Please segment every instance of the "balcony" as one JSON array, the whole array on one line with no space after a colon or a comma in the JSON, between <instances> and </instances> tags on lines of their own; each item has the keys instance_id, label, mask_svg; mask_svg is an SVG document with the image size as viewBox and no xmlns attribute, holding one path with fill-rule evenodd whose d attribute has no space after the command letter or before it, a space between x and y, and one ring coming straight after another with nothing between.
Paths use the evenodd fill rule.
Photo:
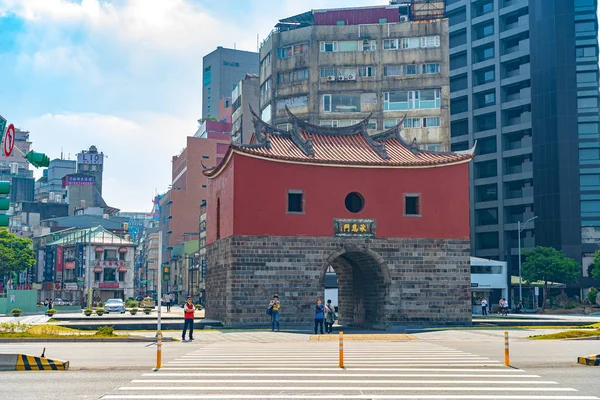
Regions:
<instances>
[{"instance_id":1,"label":"balcony","mask_svg":"<svg viewBox=\"0 0 600 400\"><path fill-rule=\"evenodd\" d=\"M505 145L504 156L509 156L505 153L512 150L518 150L522 149L531 148L532 146L532 137L530 136L523 136L520 140L508 142L507 141Z\"/></svg>"},{"instance_id":2,"label":"balcony","mask_svg":"<svg viewBox=\"0 0 600 400\"><path fill-rule=\"evenodd\" d=\"M530 52L530 39L523 39L516 45L509 47L505 47L501 57L501 62L505 62L524 56L528 55Z\"/></svg>"},{"instance_id":3,"label":"balcony","mask_svg":"<svg viewBox=\"0 0 600 400\"><path fill-rule=\"evenodd\" d=\"M517 21L505 26L503 30L501 31L500 35L500 39L504 39L509 37L529 30L529 15L524 15L519 17Z\"/></svg>"},{"instance_id":4,"label":"balcony","mask_svg":"<svg viewBox=\"0 0 600 400\"><path fill-rule=\"evenodd\" d=\"M528 172L532 172L533 168L532 170L533 163L527 160L526 159L523 163L516 165L507 165L506 169L505 170L505 174L509 175L514 174L520 174Z\"/></svg>"},{"instance_id":5,"label":"balcony","mask_svg":"<svg viewBox=\"0 0 600 400\"><path fill-rule=\"evenodd\" d=\"M501 82L501 85L504 86L510 85L522 81L527 80L531 78L530 71L530 63L529 62L522 64L517 68L508 70L510 69L504 68L504 76Z\"/></svg>"},{"instance_id":6,"label":"balcony","mask_svg":"<svg viewBox=\"0 0 600 400\"><path fill-rule=\"evenodd\" d=\"M528 124L530 125L532 121L532 116L530 111L524 111L526 112L522 112L519 116L505 118L503 127L505 128L512 127L519 125Z\"/></svg>"},{"instance_id":7,"label":"balcony","mask_svg":"<svg viewBox=\"0 0 600 400\"><path fill-rule=\"evenodd\" d=\"M499 14L502 16L507 14L512 13L522 8L524 8L528 6L528 1L526 0L503 0L505 1L501 2L501 6Z\"/></svg>"}]
</instances>

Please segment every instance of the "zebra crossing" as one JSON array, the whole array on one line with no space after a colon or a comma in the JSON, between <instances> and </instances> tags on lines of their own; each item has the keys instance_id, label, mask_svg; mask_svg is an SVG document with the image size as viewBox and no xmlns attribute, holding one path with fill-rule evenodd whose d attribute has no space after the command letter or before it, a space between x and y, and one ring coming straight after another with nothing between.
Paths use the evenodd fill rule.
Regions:
<instances>
[{"instance_id":1,"label":"zebra crossing","mask_svg":"<svg viewBox=\"0 0 600 400\"><path fill-rule=\"evenodd\" d=\"M232 399L464 399L532 400L536 399L591 400L599 397L578 395L576 390L514 368L504 367L500 362L433 343L415 341L401 342L376 342L346 341L344 354L345 368L338 368L338 347L336 342L304 341L300 342L240 342L194 343L195 350L165 364L159 371L146 373L126 386L118 388L102 397L103 400Z\"/></svg>"}]
</instances>

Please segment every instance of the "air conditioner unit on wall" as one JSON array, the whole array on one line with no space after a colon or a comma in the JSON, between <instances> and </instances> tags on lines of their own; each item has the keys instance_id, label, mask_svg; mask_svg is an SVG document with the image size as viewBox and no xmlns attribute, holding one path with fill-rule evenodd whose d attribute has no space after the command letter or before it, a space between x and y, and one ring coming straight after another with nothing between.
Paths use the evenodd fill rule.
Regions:
<instances>
[{"instance_id":1,"label":"air conditioner unit on wall","mask_svg":"<svg viewBox=\"0 0 600 400\"><path fill-rule=\"evenodd\" d=\"M337 80L340 81L344 81L345 79L346 78L342 75L338 76Z\"/></svg>"},{"instance_id":2,"label":"air conditioner unit on wall","mask_svg":"<svg viewBox=\"0 0 600 400\"><path fill-rule=\"evenodd\" d=\"M409 22L409 18L410 17L406 16L403 15L399 17L399 22Z\"/></svg>"},{"instance_id":3,"label":"air conditioner unit on wall","mask_svg":"<svg viewBox=\"0 0 600 400\"><path fill-rule=\"evenodd\" d=\"M327 80L328 82L335 81L335 76L327 76Z\"/></svg>"},{"instance_id":4,"label":"air conditioner unit on wall","mask_svg":"<svg viewBox=\"0 0 600 400\"><path fill-rule=\"evenodd\" d=\"M356 80L356 76L352 74L350 74L347 76L347 80L351 80L352 81Z\"/></svg>"}]
</instances>

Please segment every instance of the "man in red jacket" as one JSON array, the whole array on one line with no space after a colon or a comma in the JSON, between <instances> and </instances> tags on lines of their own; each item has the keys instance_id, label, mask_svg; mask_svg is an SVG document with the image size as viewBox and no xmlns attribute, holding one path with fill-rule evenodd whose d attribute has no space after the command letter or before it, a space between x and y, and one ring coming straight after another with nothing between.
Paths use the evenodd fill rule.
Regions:
<instances>
[{"instance_id":1,"label":"man in red jacket","mask_svg":"<svg viewBox=\"0 0 600 400\"><path fill-rule=\"evenodd\" d=\"M182 340L185 341L185 337L187 329L189 328L189 340L193 342L193 329L194 319L195 307L192 300L192 296L189 296L185 305L184 306L184 326L182 336Z\"/></svg>"}]
</instances>

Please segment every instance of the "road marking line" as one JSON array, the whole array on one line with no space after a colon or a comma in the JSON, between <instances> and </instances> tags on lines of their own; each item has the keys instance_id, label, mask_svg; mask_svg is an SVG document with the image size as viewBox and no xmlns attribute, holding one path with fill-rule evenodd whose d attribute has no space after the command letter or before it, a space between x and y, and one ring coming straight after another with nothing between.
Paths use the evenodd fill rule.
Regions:
<instances>
[{"instance_id":1,"label":"road marking line","mask_svg":"<svg viewBox=\"0 0 600 400\"><path fill-rule=\"evenodd\" d=\"M266 371L280 371L284 370L295 371L340 371L339 367L335 366L327 368L317 367L287 367L283 366L279 367L225 367L221 366L199 367L167 367L169 366L161 368L161 371L170 370L205 370L210 371L219 370ZM388 368L380 368L374 367L368 368L358 367L356 368L351 368L350 371L468 371L470 372L483 370L480 368L476 369L466 368L399 368L392 367ZM522 370L514 370L508 369L502 364L485 365L485 369L492 368L502 368L502 370L494 371L490 369L488 372L525 372ZM456 367L457 365L452 366Z\"/></svg>"},{"instance_id":2,"label":"road marking line","mask_svg":"<svg viewBox=\"0 0 600 400\"><path fill-rule=\"evenodd\" d=\"M342 386L336 387L322 385L320 386L288 386L284 388L271 386L240 387L222 386L185 386L187 387L173 386L166 387L158 386L134 387L122 387L117 390L124 391L151 391L235 391L277 391L282 392L314 390L319 392L338 391L352 391L371 392L394 391L411 391L415 392L426 391L499 391L507 392L530 391L539 391L539 388L492 387L485 386L479 387L469 387L465 388L457 387L373 387L366 386L358 387L346 387ZM544 388L543 392L575 392L578 390L571 388Z\"/></svg>"},{"instance_id":3,"label":"road marking line","mask_svg":"<svg viewBox=\"0 0 600 400\"><path fill-rule=\"evenodd\" d=\"M269 357L265 356L251 357L227 357L192 355L180 356L180 359L185 360L216 360L220 361L241 360L263 360L284 361L292 359L319 360L329 360L337 357L333 355L328 357L326 356L307 356L297 355L286 357ZM416 356L412 357L396 357L392 356L380 357L364 357L352 355L343 358L348 359L352 359L369 361L374 360L439 360L489 360L489 357L479 357L475 356L463 357L420 357Z\"/></svg>"},{"instance_id":4,"label":"road marking line","mask_svg":"<svg viewBox=\"0 0 600 400\"><path fill-rule=\"evenodd\" d=\"M484 383L495 384L519 384L536 385L559 384L554 381L538 381L540 380L528 381L498 380L491 382L488 380L424 380L396 379L398 376L390 376L394 380L378 380L332 379L329 377L323 377L323 379L311 379L307 380L287 379L282 380L278 379L264 379L259 381L251 379L146 379L134 380L130 383L200 383L204 384L209 383L220 383L235 384L276 382L277 383L325 383L329 384L333 383L370 384L404 384L408 383L415 384L480 384ZM262 375L265 377L272 377L272 375Z\"/></svg>"},{"instance_id":5,"label":"road marking line","mask_svg":"<svg viewBox=\"0 0 600 400\"><path fill-rule=\"evenodd\" d=\"M473 378L477 377L486 378L540 378L540 375L516 375L510 374L506 375L486 374L398 374L394 373L384 374L372 374L354 373L337 369L340 374L327 375L327 377L389 377L466 377ZM279 377L323 377L322 373L245 373L236 373L235 377L262 377L266 376ZM159 371L159 376L170 377L232 377L231 373L167 373ZM157 372L142 374L142 376L157 377ZM502 371L489 371L492 372L504 372Z\"/></svg>"},{"instance_id":6,"label":"road marking line","mask_svg":"<svg viewBox=\"0 0 600 400\"><path fill-rule=\"evenodd\" d=\"M423 400L436 400L440 399L449 400L464 400L468 399L475 400L600 400L595 396L563 396L511 395L404 395L366 395L362 394L356 395L319 395L315 394L309 395L290 395L286 394L285 399L304 399L308 400L319 399L351 399L374 400L408 400L412 399ZM106 395L101 399L110 400L126 400L130 399L149 400L196 400L223 399L227 400L248 399L281 399L282 395L239 395L235 394L225 395L184 395L180 394L174 395L137 395L118 394L114 395Z\"/></svg>"}]
</instances>

